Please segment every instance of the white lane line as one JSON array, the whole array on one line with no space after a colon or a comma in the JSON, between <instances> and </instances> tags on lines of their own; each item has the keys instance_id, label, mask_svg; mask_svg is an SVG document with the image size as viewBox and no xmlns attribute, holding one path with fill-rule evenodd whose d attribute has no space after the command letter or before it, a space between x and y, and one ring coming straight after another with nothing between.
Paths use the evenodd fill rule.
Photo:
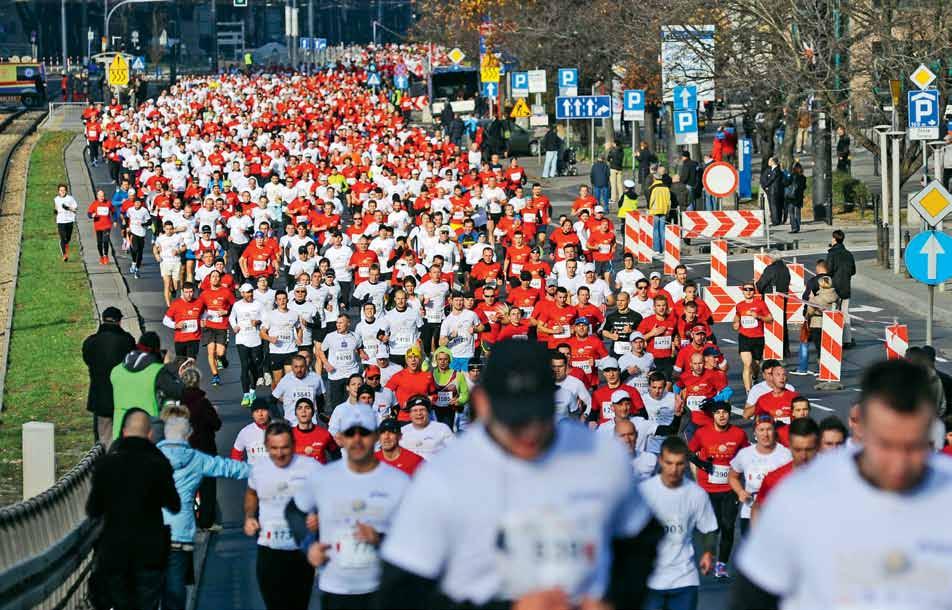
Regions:
<instances>
[{"instance_id":1,"label":"white lane line","mask_svg":"<svg viewBox=\"0 0 952 610\"><path fill-rule=\"evenodd\" d=\"M731 411L732 411L733 414L743 417L744 412L743 408L737 407L732 407Z\"/></svg>"},{"instance_id":2,"label":"white lane line","mask_svg":"<svg viewBox=\"0 0 952 610\"><path fill-rule=\"evenodd\" d=\"M949 361L949 360L939 356L936 356L936 361L942 363L948 363Z\"/></svg>"},{"instance_id":3,"label":"white lane line","mask_svg":"<svg viewBox=\"0 0 952 610\"><path fill-rule=\"evenodd\" d=\"M819 404L814 400L816 399L811 399L810 401L811 407L813 407L829 412L833 412L836 411L832 408L827 407Z\"/></svg>"},{"instance_id":4,"label":"white lane line","mask_svg":"<svg viewBox=\"0 0 952 610\"><path fill-rule=\"evenodd\" d=\"M737 341L727 338L721 338L718 340L731 344L737 344Z\"/></svg>"}]
</instances>

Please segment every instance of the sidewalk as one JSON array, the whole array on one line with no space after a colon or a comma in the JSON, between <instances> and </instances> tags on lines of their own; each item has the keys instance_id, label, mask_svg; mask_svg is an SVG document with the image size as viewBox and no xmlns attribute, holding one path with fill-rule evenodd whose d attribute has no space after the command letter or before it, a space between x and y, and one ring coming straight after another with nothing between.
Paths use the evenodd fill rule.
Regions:
<instances>
[{"instance_id":1,"label":"sidewalk","mask_svg":"<svg viewBox=\"0 0 952 610\"><path fill-rule=\"evenodd\" d=\"M857 261L857 272L852 281L852 289L869 292L904 309L910 313L925 317L928 313L928 289L927 285L905 276L904 269L898 275L878 265L875 260ZM952 291L943 292L936 288L934 314L936 323L952 324Z\"/></svg>"}]
</instances>

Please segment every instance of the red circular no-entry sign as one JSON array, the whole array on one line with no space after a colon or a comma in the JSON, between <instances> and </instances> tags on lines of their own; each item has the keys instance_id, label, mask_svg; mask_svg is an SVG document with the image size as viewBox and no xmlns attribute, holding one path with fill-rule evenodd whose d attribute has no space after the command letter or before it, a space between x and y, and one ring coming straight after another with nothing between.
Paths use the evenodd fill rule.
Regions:
<instances>
[{"instance_id":1,"label":"red circular no-entry sign","mask_svg":"<svg viewBox=\"0 0 952 610\"><path fill-rule=\"evenodd\" d=\"M713 162L704 171L702 178L702 182L705 189L709 194L715 197L722 198L731 196L738 188L739 184L739 175L737 171L730 163L724 162Z\"/></svg>"}]
</instances>

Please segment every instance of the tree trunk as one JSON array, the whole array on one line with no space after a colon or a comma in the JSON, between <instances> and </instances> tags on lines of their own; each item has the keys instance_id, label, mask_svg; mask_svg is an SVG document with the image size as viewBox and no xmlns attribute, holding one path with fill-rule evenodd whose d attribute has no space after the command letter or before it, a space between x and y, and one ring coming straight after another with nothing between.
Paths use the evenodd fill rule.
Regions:
<instances>
[{"instance_id":1,"label":"tree trunk","mask_svg":"<svg viewBox=\"0 0 952 610\"><path fill-rule=\"evenodd\" d=\"M656 116L653 110L646 110L645 114L644 129L644 139L649 149L657 154L656 143L656 132L655 128L656 122Z\"/></svg>"},{"instance_id":2,"label":"tree trunk","mask_svg":"<svg viewBox=\"0 0 952 610\"><path fill-rule=\"evenodd\" d=\"M767 169L767 162L770 157L774 156L775 150L775 133L779 124L780 116L779 112L774 109L764 113L764 118L763 122L757 125L757 131L760 142L761 164L761 174Z\"/></svg>"}]
</instances>

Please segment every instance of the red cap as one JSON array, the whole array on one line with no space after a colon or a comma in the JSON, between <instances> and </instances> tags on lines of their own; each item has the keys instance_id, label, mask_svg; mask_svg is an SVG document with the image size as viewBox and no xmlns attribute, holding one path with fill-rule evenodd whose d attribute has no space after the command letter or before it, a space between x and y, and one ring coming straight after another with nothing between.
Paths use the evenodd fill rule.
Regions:
<instances>
[{"instance_id":1,"label":"red cap","mask_svg":"<svg viewBox=\"0 0 952 610\"><path fill-rule=\"evenodd\" d=\"M365 367L364 371L365 373L365 377L373 375L380 375L381 371L379 367L375 365L370 365Z\"/></svg>"}]
</instances>

